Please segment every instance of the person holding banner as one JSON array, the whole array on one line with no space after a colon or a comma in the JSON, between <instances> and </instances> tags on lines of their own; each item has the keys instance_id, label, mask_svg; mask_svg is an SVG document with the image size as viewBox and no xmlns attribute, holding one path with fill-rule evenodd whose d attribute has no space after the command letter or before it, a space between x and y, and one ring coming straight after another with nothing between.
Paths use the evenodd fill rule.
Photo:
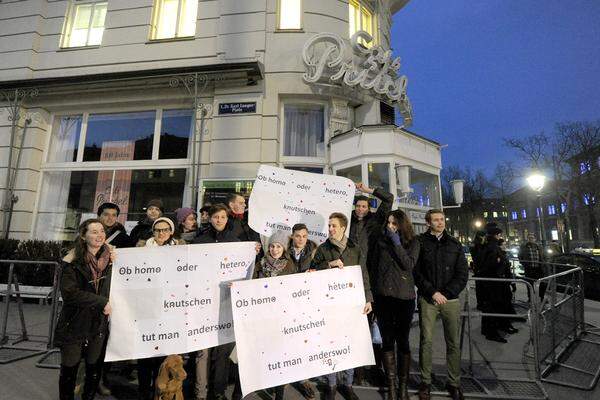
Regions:
<instances>
[{"instance_id":1,"label":"person holding banner","mask_svg":"<svg viewBox=\"0 0 600 400\"><path fill-rule=\"evenodd\" d=\"M225 394L229 380L230 361L229 357L234 347L235 343L229 343L209 349L201 350L196 353L196 374L195 391L197 400L205 400L207 396L209 381L212 381L213 397L217 400L221 400L226 399ZM238 242L241 240L228 228L229 212L229 208L223 204L216 204L211 206L208 212L210 225L195 238L192 243L215 243ZM241 398L241 389L238 381L234 390L234 397Z\"/></svg>"},{"instance_id":2,"label":"person holding banner","mask_svg":"<svg viewBox=\"0 0 600 400\"><path fill-rule=\"evenodd\" d=\"M166 357L160 356L141 359L138 360L138 391L141 400L148 400L152 398L154 394L154 389L159 370L162 363ZM152 224L152 228L153 236L147 240L140 240L137 247L168 246L184 244L186 243L173 237L175 230L174 223L168 217L158 217Z\"/></svg>"},{"instance_id":3,"label":"person holding banner","mask_svg":"<svg viewBox=\"0 0 600 400\"><path fill-rule=\"evenodd\" d=\"M106 232L100 219L88 219L79 226L78 235L73 244L73 248L63 259L63 271L61 281L61 290L63 306L55 331L55 343L61 350L61 362L59 382L59 400L73 400L78 368L81 358L85 360L85 376L82 400L90 400L94 398L99 382L102 363L101 355L108 329L108 316L111 312L109 297L112 264L115 256L111 247L106 244Z\"/></svg>"},{"instance_id":4,"label":"person holding banner","mask_svg":"<svg viewBox=\"0 0 600 400\"><path fill-rule=\"evenodd\" d=\"M147 240L153 236L152 225L155 220L163 215L164 212L162 200L158 199L153 199L148 202L145 210L146 214L131 231L130 236L133 246L140 247L137 243L141 240Z\"/></svg>"},{"instance_id":5,"label":"person holding banner","mask_svg":"<svg viewBox=\"0 0 600 400\"><path fill-rule=\"evenodd\" d=\"M363 283L366 301L363 313L367 314L371 312L372 308L371 304L373 300L370 288L369 276L365 264L365 258L361 251L360 247L345 235L348 224L348 218L342 213L335 212L329 216L328 228L329 236L327 240L317 248L313 262L313 268L317 270L322 270L330 268L341 268L348 266L360 265L362 270ZM341 394L348 400L359 400L352 387L354 375L354 369L349 369L341 372L343 376L343 383L340 389ZM334 400L336 395L337 387L337 374L333 373L326 376L328 384L326 395L326 400Z\"/></svg>"},{"instance_id":6,"label":"person holding banner","mask_svg":"<svg viewBox=\"0 0 600 400\"><path fill-rule=\"evenodd\" d=\"M407 215L402 210L395 210L388 213L387 222L379 232L376 249L372 256L377 258L374 269L371 273L375 303L374 309L381 332L382 337L383 363L389 388L387 400L397 400L396 381L397 371L399 371L399 392L401 400L409 400L408 387L409 370L411 359L409 337L411 325L415 308L415 300L416 296L414 287L413 270L418 260L420 248L420 244L414 233L411 222Z\"/></svg>"}]
</instances>

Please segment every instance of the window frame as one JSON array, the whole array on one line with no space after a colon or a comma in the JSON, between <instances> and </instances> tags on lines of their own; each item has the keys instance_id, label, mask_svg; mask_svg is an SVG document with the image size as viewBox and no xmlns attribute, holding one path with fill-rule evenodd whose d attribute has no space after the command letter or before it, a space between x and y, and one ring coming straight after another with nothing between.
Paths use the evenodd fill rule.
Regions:
<instances>
[{"instance_id":1,"label":"window frame","mask_svg":"<svg viewBox=\"0 0 600 400\"><path fill-rule=\"evenodd\" d=\"M195 38L197 30L198 10L198 6L196 9L196 15L194 21L194 34L190 35L180 36L179 32L180 28L180 23L182 15L184 1L190 1L188 0L178 0L178 8L176 20L175 36L166 38L156 38L158 26L160 19L160 6L163 0L153 0L153 7L151 19L149 37L148 42L154 42L184 40L190 40Z\"/></svg>"},{"instance_id":2,"label":"window frame","mask_svg":"<svg viewBox=\"0 0 600 400\"><path fill-rule=\"evenodd\" d=\"M107 10L105 18L105 23L103 29L103 35L106 28L106 18L108 14L108 0L83 0L81 1L71 0L68 5L61 35L60 44L59 46L61 50L88 48L100 47L102 41L98 44L88 44L89 40L91 25L93 21L95 6L102 4L106 4ZM69 46L68 44L71 38L75 15L76 11L79 6L89 5L93 5L87 29L87 33L86 44L81 46Z\"/></svg>"},{"instance_id":3,"label":"window frame","mask_svg":"<svg viewBox=\"0 0 600 400\"><path fill-rule=\"evenodd\" d=\"M327 101L315 99L287 98L280 101L279 114L280 119L279 136L279 167L291 166L302 167L322 167L325 174L329 157L327 144L329 140L329 105ZM324 119L323 117L324 129L324 155L321 157L297 156L288 156L284 155L285 147L285 104L293 105L298 104L318 105L323 106Z\"/></svg>"},{"instance_id":4,"label":"window frame","mask_svg":"<svg viewBox=\"0 0 600 400\"><path fill-rule=\"evenodd\" d=\"M281 18L280 20L281 12L281 4L283 0L277 0L276 11L275 32L304 32L303 25L304 27L304 0L300 0L300 24L299 28L281 28Z\"/></svg>"},{"instance_id":5,"label":"window frame","mask_svg":"<svg viewBox=\"0 0 600 400\"><path fill-rule=\"evenodd\" d=\"M360 29L355 30L354 33L350 33L350 20L348 20L348 37L350 38L355 33L359 31L366 31L362 25L362 21L363 9L371 14L371 25L372 33L370 33L372 37L372 41L368 45L365 43L360 43L364 46L368 48L375 46L379 43L378 31L377 14L372 6L363 0L348 0L348 12L350 11L350 7L358 7L359 11L360 19Z\"/></svg>"}]
</instances>

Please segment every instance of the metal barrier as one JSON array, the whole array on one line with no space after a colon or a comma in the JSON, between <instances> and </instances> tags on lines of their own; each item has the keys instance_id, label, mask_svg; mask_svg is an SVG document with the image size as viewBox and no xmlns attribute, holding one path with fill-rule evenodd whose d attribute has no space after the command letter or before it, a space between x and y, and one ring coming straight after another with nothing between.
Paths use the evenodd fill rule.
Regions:
<instances>
[{"instance_id":1,"label":"metal barrier","mask_svg":"<svg viewBox=\"0 0 600 400\"><path fill-rule=\"evenodd\" d=\"M0 320L2 324L0 331L0 364L6 364L34 356L53 352L54 338L54 329L56 325L58 314L59 292L59 285L61 273L61 267L57 262L21 260L0 260L0 266L9 265L7 289L0 291L0 296L4 297L4 302ZM51 302L51 310L49 318L47 335L35 335L28 333L24 313L22 296L30 294L38 294L38 292L32 293L21 290L17 273L15 269L16 265L26 266L31 265L45 266L49 268L54 267L53 282L52 289L48 296ZM19 335L11 340L8 330L8 325L11 301L13 297L16 298L17 308L21 330ZM39 346L45 344L45 349Z\"/></svg>"},{"instance_id":2,"label":"metal barrier","mask_svg":"<svg viewBox=\"0 0 600 400\"><path fill-rule=\"evenodd\" d=\"M536 296L537 307L536 320L536 342L537 352L539 356L537 360L541 381L587 390L594 389L600 375L600 336L585 323L584 304L585 299L584 288L584 275L581 268L568 264L544 263L547 270L551 272L548 276L535 280L534 288L538 294L544 285L546 290L544 296L541 300ZM561 269L565 271L556 272Z\"/></svg>"},{"instance_id":3,"label":"metal barrier","mask_svg":"<svg viewBox=\"0 0 600 400\"><path fill-rule=\"evenodd\" d=\"M471 277L468 282L491 282L521 285L525 286L529 296L527 311L523 313L512 313L508 314L473 311L471 305L471 286L467 282L465 300L461 326L461 350L463 347L465 330L467 335L469 357L466 377L472 381L472 385L479 391L478 398L499 399L547 399L548 396L539 379L539 357L537 345L535 316L536 302L532 284L522 279ZM530 340L533 344L534 372L535 379L499 377L481 377L477 375L473 358L474 350L472 334L472 319L478 317L490 317L511 319L523 318L529 321Z\"/></svg>"}]
</instances>

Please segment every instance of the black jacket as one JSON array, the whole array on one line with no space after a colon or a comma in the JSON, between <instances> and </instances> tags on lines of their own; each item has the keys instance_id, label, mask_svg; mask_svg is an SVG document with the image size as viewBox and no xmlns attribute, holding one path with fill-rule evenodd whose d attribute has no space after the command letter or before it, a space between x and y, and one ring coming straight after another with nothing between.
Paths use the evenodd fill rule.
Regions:
<instances>
[{"instance_id":1,"label":"black jacket","mask_svg":"<svg viewBox=\"0 0 600 400\"><path fill-rule=\"evenodd\" d=\"M377 240L375 237L385 223L385 217L390 212L394 198L392 194L380 189L375 189L373 195L382 201L375 213L369 212L360 222L354 211L352 212L349 237L354 243L358 244L366 260L366 265L370 271L374 267L374 263L369 260L368 254L375 246Z\"/></svg>"},{"instance_id":2,"label":"black jacket","mask_svg":"<svg viewBox=\"0 0 600 400\"><path fill-rule=\"evenodd\" d=\"M479 268L479 276L489 278L512 278L512 273L510 267L510 263L506 253L500 246L500 242L496 239L492 237L488 237L479 254L480 263ZM512 293L510 289L510 282L503 282L481 281L483 312L490 312L510 313L511 309Z\"/></svg>"},{"instance_id":3,"label":"black jacket","mask_svg":"<svg viewBox=\"0 0 600 400\"><path fill-rule=\"evenodd\" d=\"M196 244L205 243L211 243L234 242L240 242L240 240L229 230L227 228L220 232L216 231L210 224L209 227L201 232L200 235L193 239L192 243Z\"/></svg>"},{"instance_id":4,"label":"black jacket","mask_svg":"<svg viewBox=\"0 0 600 400\"><path fill-rule=\"evenodd\" d=\"M77 263L73 261L73 251L63 259L63 269L61 281L61 293L63 300L62 310L59 317L55 331L54 343L59 347L70 344L82 343L85 341L107 336L108 330L108 318L103 314L103 310L109 299L112 264L107 266L99 283L99 288L97 293L92 280L92 274L90 268L85 263Z\"/></svg>"},{"instance_id":5,"label":"black jacket","mask_svg":"<svg viewBox=\"0 0 600 400\"><path fill-rule=\"evenodd\" d=\"M418 262L414 272L415 282L421 296L428 302L432 303L432 296L435 292L439 292L444 295L447 299L457 299L467 283L468 279L468 268L465 256L460 242L448 234L445 230L439 240L428 231L419 236L421 249Z\"/></svg>"},{"instance_id":6,"label":"black jacket","mask_svg":"<svg viewBox=\"0 0 600 400\"><path fill-rule=\"evenodd\" d=\"M229 215L228 225L226 229L230 230L239 240L244 242L249 241L256 242L260 242L260 235L249 227L246 219L243 220Z\"/></svg>"},{"instance_id":7,"label":"black jacket","mask_svg":"<svg viewBox=\"0 0 600 400\"><path fill-rule=\"evenodd\" d=\"M288 254L290 258L295 265L298 272L306 272L311 267L312 261L317 250L318 246L314 241L308 240L305 247L302 252L298 260L296 260L295 256L295 252L293 246L293 241L291 238L288 244Z\"/></svg>"},{"instance_id":8,"label":"black jacket","mask_svg":"<svg viewBox=\"0 0 600 400\"><path fill-rule=\"evenodd\" d=\"M130 238L131 240L132 246L136 246L139 240L147 240L153 236L152 227L153 222L152 222L146 218L140 220L136 226L132 230L130 234Z\"/></svg>"},{"instance_id":9,"label":"black jacket","mask_svg":"<svg viewBox=\"0 0 600 400\"><path fill-rule=\"evenodd\" d=\"M419 241L416 237L410 242L406 248L402 245L396 246L383 230L377 237L376 253L371 256L377 259L373 261L374 268L370 271L371 275L372 288L375 295L386 296L407 300L415 298L415 294L413 272L419 257L420 245Z\"/></svg>"},{"instance_id":10,"label":"black jacket","mask_svg":"<svg viewBox=\"0 0 600 400\"><path fill-rule=\"evenodd\" d=\"M132 243L131 239L127 233L123 225L117 222L111 227L106 227L106 239L110 238L115 232L119 231L118 235L115 238L111 240L110 244L117 248L134 247L136 243Z\"/></svg>"},{"instance_id":11,"label":"black jacket","mask_svg":"<svg viewBox=\"0 0 600 400\"><path fill-rule=\"evenodd\" d=\"M369 276L364 264L365 259L362 255L360 248L350 239L348 239L347 247L342 252L327 239L325 242L318 247L312 262L313 268L317 270L323 270L329 268L328 262L338 259L342 260L345 266L361 265L363 283L366 301L371 303L373 299L370 286Z\"/></svg>"}]
</instances>

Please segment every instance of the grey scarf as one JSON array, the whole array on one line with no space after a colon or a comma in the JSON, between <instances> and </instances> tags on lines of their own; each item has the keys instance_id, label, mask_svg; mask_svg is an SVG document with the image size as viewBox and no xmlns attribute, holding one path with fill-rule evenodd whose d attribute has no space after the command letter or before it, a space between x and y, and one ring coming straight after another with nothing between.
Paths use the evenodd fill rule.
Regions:
<instances>
[{"instance_id":1,"label":"grey scarf","mask_svg":"<svg viewBox=\"0 0 600 400\"><path fill-rule=\"evenodd\" d=\"M288 261L286 258L274 259L270 254L266 254L264 260L263 258L263 262L262 269L265 277L273 277L278 275L287 265Z\"/></svg>"},{"instance_id":2,"label":"grey scarf","mask_svg":"<svg viewBox=\"0 0 600 400\"><path fill-rule=\"evenodd\" d=\"M346 249L348 241L348 238L345 236L344 235L340 241L339 239L339 241L332 237L329 237L329 241L342 252Z\"/></svg>"}]
</instances>

